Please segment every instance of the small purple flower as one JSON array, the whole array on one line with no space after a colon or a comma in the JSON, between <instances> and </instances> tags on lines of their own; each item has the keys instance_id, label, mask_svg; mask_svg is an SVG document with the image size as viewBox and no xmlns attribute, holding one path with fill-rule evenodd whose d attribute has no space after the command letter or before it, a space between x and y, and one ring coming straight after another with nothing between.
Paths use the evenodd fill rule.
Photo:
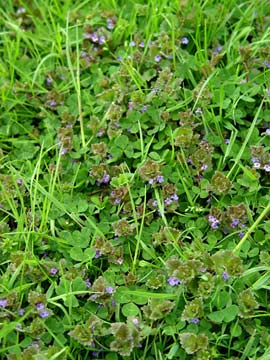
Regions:
<instances>
[{"instance_id":1,"label":"small purple flower","mask_svg":"<svg viewBox=\"0 0 270 360\"><path fill-rule=\"evenodd\" d=\"M0 308L5 308L7 306L8 302L6 299L0 299Z\"/></svg>"},{"instance_id":2,"label":"small purple flower","mask_svg":"<svg viewBox=\"0 0 270 360\"><path fill-rule=\"evenodd\" d=\"M170 198L166 198L164 201L164 202L168 207L172 202L172 200Z\"/></svg>"},{"instance_id":3,"label":"small purple flower","mask_svg":"<svg viewBox=\"0 0 270 360\"><path fill-rule=\"evenodd\" d=\"M270 165L268 164L267 163L264 167L264 169L266 172L270 172Z\"/></svg>"},{"instance_id":4,"label":"small purple flower","mask_svg":"<svg viewBox=\"0 0 270 360\"><path fill-rule=\"evenodd\" d=\"M139 320L137 318L133 318L135 319L132 319L132 323L137 327L139 326Z\"/></svg>"},{"instance_id":5,"label":"small purple flower","mask_svg":"<svg viewBox=\"0 0 270 360\"><path fill-rule=\"evenodd\" d=\"M17 9L16 14L18 15L26 13L26 9L23 7L21 7Z\"/></svg>"},{"instance_id":6,"label":"small purple flower","mask_svg":"<svg viewBox=\"0 0 270 360\"><path fill-rule=\"evenodd\" d=\"M196 318L191 318L190 322L194 324L198 324L200 320L199 319L195 317Z\"/></svg>"},{"instance_id":7,"label":"small purple flower","mask_svg":"<svg viewBox=\"0 0 270 360\"><path fill-rule=\"evenodd\" d=\"M107 286L105 289L108 294L113 294L114 290L115 289L111 286Z\"/></svg>"},{"instance_id":8,"label":"small purple flower","mask_svg":"<svg viewBox=\"0 0 270 360\"><path fill-rule=\"evenodd\" d=\"M22 324L17 324L16 327L17 330L21 330L22 328Z\"/></svg>"},{"instance_id":9,"label":"small purple flower","mask_svg":"<svg viewBox=\"0 0 270 360\"><path fill-rule=\"evenodd\" d=\"M224 280L228 280L230 278L229 274L225 271L222 273L222 277Z\"/></svg>"},{"instance_id":10,"label":"small purple flower","mask_svg":"<svg viewBox=\"0 0 270 360\"><path fill-rule=\"evenodd\" d=\"M181 40L181 43L185 45L187 45L189 43L189 39L187 37L183 37Z\"/></svg>"},{"instance_id":11,"label":"small purple flower","mask_svg":"<svg viewBox=\"0 0 270 360\"><path fill-rule=\"evenodd\" d=\"M206 164L202 164L201 169L203 171L207 169L208 167L208 165Z\"/></svg>"},{"instance_id":12,"label":"small purple flower","mask_svg":"<svg viewBox=\"0 0 270 360\"><path fill-rule=\"evenodd\" d=\"M109 18L108 20L107 18L107 28L110 30L112 30L114 27L115 26L113 20Z\"/></svg>"},{"instance_id":13,"label":"small purple flower","mask_svg":"<svg viewBox=\"0 0 270 360\"><path fill-rule=\"evenodd\" d=\"M144 42L140 42L139 45L139 47L144 48L145 44Z\"/></svg>"},{"instance_id":14,"label":"small purple flower","mask_svg":"<svg viewBox=\"0 0 270 360\"><path fill-rule=\"evenodd\" d=\"M253 165L253 166L255 169L259 169L261 166L260 162L255 162Z\"/></svg>"},{"instance_id":15,"label":"small purple flower","mask_svg":"<svg viewBox=\"0 0 270 360\"><path fill-rule=\"evenodd\" d=\"M46 80L46 85L48 86L52 85L53 81L54 80L50 77L47 77Z\"/></svg>"},{"instance_id":16,"label":"small purple flower","mask_svg":"<svg viewBox=\"0 0 270 360\"><path fill-rule=\"evenodd\" d=\"M123 57L119 55L118 54L117 59L118 61L122 61L123 59Z\"/></svg>"},{"instance_id":17,"label":"small purple flower","mask_svg":"<svg viewBox=\"0 0 270 360\"><path fill-rule=\"evenodd\" d=\"M162 58L158 53L154 58L155 62L160 62Z\"/></svg>"},{"instance_id":18,"label":"small purple flower","mask_svg":"<svg viewBox=\"0 0 270 360\"><path fill-rule=\"evenodd\" d=\"M265 61L262 63L265 67L270 68L270 62L266 61Z\"/></svg>"},{"instance_id":19,"label":"small purple flower","mask_svg":"<svg viewBox=\"0 0 270 360\"><path fill-rule=\"evenodd\" d=\"M105 185L106 184L109 183L110 179L110 175L106 173L107 174L104 174L102 181Z\"/></svg>"},{"instance_id":20,"label":"small purple flower","mask_svg":"<svg viewBox=\"0 0 270 360\"><path fill-rule=\"evenodd\" d=\"M162 175L158 175L156 178L156 181L159 183L163 183L164 181L164 177Z\"/></svg>"},{"instance_id":21,"label":"small purple flower","mask_svg":"<svg viewBox=\"0 0 270 360\"><path fill-rule=\"evenodd\" d=\"M91 39L94 43L98 43L99 42L99 38L96 32L95 32L91 34L90 35L89 39Z\"/></svg>"},{"instance_id":22,"label":"small purple flower","mask_svg":"<svg viewBox=\"0 0 270 360\"><path fill-rule=\"evenodd\" d=\"M102 255L100 251L100 250L97 249L95 254L94 258L98 258Z\"/></svg>"},{"instance_id":23,"label":"small purple flower","mask_svg":"<svg viewBox=\"0 0 270 360\"><path fill-rule=\"evenodd\" d=\"M67 148L63 148L60 153L63 157L68 151L68 149Z\"/></svg>"},{"instance_id":24,"label":"small purple flower","mask_svg":"<svg viewBox=\"0 0 270 360\"><path fill-rule=\"evenodd\" d=\"M91 283L88 277L85 281L85 284L87 288L90 288L91 287Z\"/></svg>"},{"instance_id":25,"label":"small purple flower","mask_svg":"<svg viewBox=\"0 0 270 360\"><path fill-rule=\"evenodd\" d=\"M233 221L232 219L231 226L233 228L235 228L239 223L239 219L234 219Z\"/></svg>"},{"instance_id":26,"label":"small purple flower","mask_svg":"<svg viewBox=\"0 0 270 360\"><path fill-rule=\"evenodd\" d=\"M154 183L154 179L149 179L148 183L151 185Z\"/></svg>"},{"instance_id":27,"label":"small purple flower","mask_svg":"<svg viewBox=\"0 0 270 360\"><path fill-rule=\"evenodd\" d=\"M176 202L180 199L179 198L177 194L173 194L171 197L172 200Z\"/></svg>"},{"instance_id":28,"label":"small purple flower","mask_svg":"<svg viewBox=\"0 0 270 360\"><path fill-rule=\"evenodd\" d=\"M219 45L214 49L213 54L215 55L219 54L222 50L222 46L220 45Z\"/></svg>"},{"instance_id":29,"label":"small purple flower","mask_svg":"<svg viewBox=\"0 0 270 360\"><path fill-rule=\"evenodd\" d=\"M129 46L133 47L136 46L136 42L135 41L131 41L129 44Z\"/></svg>"},{"instance_id":30,"label":"small purple flower","mask_svg":"<svg viewBox=\"0 0 270 360\"><path fill-rule=\"evenodd\" d=\"M39 311L44 309L45 307L46 306L42 303L38 303L36 306L36 310Z\"/></svg>"},{"instance_id":31,"label":"small purple flower","mask_svg":"<svg viewBox=\"0 0 270 360\"><path fill-rule=\"evenodd\" d=\"M21 179L17 179L16 182L18 185L22 185L22 180Z\"/></svg>"},{"instance_id":32,"label":"small purple flower","mask_svg":"<svg viewBox=\"0 0 270 360\"><path fill-rule=\"evenodd\" d=\"M26 309L23 308L19 309L18 314L21 316L23 316L25 312L25 310Z\"/></svg>"},{"instance_id":33,"label":"small purple flower","mask_svg":"<svg viewBox=\"0 0 270 360\"><path fill-rule=\"evenodd\" d=\"M243 238L244 234L244 232L239 232L239 234L238 235L240 239Z\"/></svg>"},{"instance_id":34,"label":"small purple flower","mask_svg":"<svg viewBox=\"0 0 270 360\"><path fill-rule=\"evenodd\" d=\"M227 146L230 142L230 139L226 138L224 141L224 142Z\"/></svg>"},{"instance_id":35,"label":"small purple flower","mask_svg":"<svg viewBox=\"0 0 270 360\"><path fill-rule=\"evenodd\" d=\"M81 54L81 58L86 58L87 56L87 52L86 51L82 51Z\"/></svg>"},{"instance_id":36,"label":"small purple flower","mask_svg":"<svg viewBox=\"0 0 270 360\"><path fill-rule=\"evenodd\" d=\"M99 37L98 41L99 45L100 45L104 44L106 40L105 38L106 37L102 35L102 36Z\"/></svg>"},{"instance_id":37,"label":"small purple flower","mask_svg":"<svg viewBox=\"0 0 270 360\"><path fill-rule=\"evenodd\" d=\"M254 164L255 163L259 161L258 158L252 157L251 160Z\"/></svg>"},{"instance_id":38,"label":"small purple flower","mask_svg":"<svg viewBox=\"0 0 270 360\"><path fill-rule=\"evenodd\" d=\"M57 102L55 100L51 100L49 103L50 106L53 107L57 105Z\"/></svg>"},{"instance_id":39,"label":"small purple flower","mask_svg":"<svg viewBox=\"0 0 270 360\"><path fill-rule=\"evenodd\" d=\"M56 275L58 273L58 269L53 267L53 268L50 269L50 273L53 275Z\"/></svg>"},{"instance_id":40,"label":"small purple flower","mask_svg":"<svg viewBox=\"0 0 270 360\"><path fill-rule=\"evenodd\" d=\"M218 223L212 223L211 226L212 230L213 228L214 230L219 228L219 227Z\"/></svg>"},{"instance_id":41,"label":"small purple flower","mask_svg":"<svg viewBox=\"0 0 270 360\"><path fill-rule=\"evenodd\" d=\"M197 114L202 114L203 112L201 108L197 108L195 112Z\"/></svg>"},{"instance_id":42,"label":"small purple flower","mask_svg":"<svg viewBox=\"0 0 270 360\"><path fill-rule=\"evenodd\" d=\"M203 273L206 273L207 269L204 267L202 268L201 269L200 271Z\"/></svg>"},{"instance_id":43,"label":"small purple flower","mask_svg":"<svg viewBox=\"0 0 270 360\"><path fill-rule=\"evenodd\" d=\"M157 200L153 200L152 205L153 207L157 207L158 205L158 201Z\"/></svg>"},{"instance_id":44,"label":"small purple flower","mask_svg":"<svg viewBox=\"0 0 270 360\"><path fill-rule=\"evenodd\" d=\"M270 129L268 127L265 132L265 135L270 135Z\"/></svg>"},{"instance_id":45,"label":"small purple flower","mask_svg":"<svg viewBox=\"0 0 270 360\"><path fill-rule=\"evenodd\" d=\"M121 203L121 199L120 198L116 198L114 201L114 204L117 205Z\"/></svg>"},{"instance_id":46,"label":"small purple flower","mask_svg":"<svg viewBox=\"0 0 270 360\"><path fill-rule=\"evenodd\" d=\"M102 137L103 136L105 131L103 130L99 130L97 134L97 137Z\"/></svg>"},{"instance_id":47,"label":"small purple flower","mask_svg":"<svg viewBox=\"0 0 270 360\"><path fill-rule=\"evenodd\" d=\"M141 113L145 113L147 110L147 105L144 105L142 109L141 108Z\"/></svg>"},{"instance_id":48,"label":"small purple flower","mask_svg":"<svg viewBox=\"0 0 270 360\"><path fill-rule=\"evenodd\" d=\"M178 278L174 277L169 277L168 280L169 285L171 286L175 286L180 284L180 280Z\"/></svg>"},{"instance_id":49,"label":"small purple flower","mask_svg":"<svg viewBox=\"0 0 270 360\"><path fill-rule=\"evenodd\" d=\"M42 310L39 314L39 315L41 318L45 318L49 317L50 314L49 313L47 310Z\"/></svg>"}]
</instances>

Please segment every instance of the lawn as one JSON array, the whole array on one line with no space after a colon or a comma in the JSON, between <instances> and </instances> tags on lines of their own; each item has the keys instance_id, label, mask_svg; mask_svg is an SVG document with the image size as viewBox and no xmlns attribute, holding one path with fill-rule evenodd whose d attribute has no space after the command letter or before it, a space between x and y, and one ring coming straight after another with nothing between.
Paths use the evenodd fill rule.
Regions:
<instances>
[{"instance_id":1,"label":"lawn","mask_svg":"<svg viewBox=\"0 0 270 360\"><path fill-rule=\"evenodd\" d=\"M114 360L126 359L137 360L210 360L215 359L270 360L270 108L270 5L268 0L147 0L0 0L0 167L0 359L17 360L82 360L91 359Z\"/></svg>"}]
</instances>

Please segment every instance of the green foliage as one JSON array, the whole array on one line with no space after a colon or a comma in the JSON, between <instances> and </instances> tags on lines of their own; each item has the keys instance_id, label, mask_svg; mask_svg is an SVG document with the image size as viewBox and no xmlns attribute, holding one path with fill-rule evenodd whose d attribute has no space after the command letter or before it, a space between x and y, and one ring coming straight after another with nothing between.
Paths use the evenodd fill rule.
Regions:
<instances>
[{"instance_id":1,"label":"green foliage","mask_svg":"<svg viewBox=\"0 0 270 360\"><path fill-rule=\"evenodd\" d=\"M112 1L45 0L25 1L1 1L0 38L0 83L1 105L0 138L0 359L79 359L98 358L108 360L127 359L268 359L270 345L268 292L270 275L269 234L270 112L268 108L270 98L269 1L197 1L186 0Z\"/></svg>"}]
</instances>

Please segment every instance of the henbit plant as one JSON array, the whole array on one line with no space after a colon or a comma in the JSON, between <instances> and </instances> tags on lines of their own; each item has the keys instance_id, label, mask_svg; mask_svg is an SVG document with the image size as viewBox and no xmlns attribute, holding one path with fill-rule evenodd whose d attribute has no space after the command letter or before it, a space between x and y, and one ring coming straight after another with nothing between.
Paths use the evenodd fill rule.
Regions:
<instances>
[{"instance_id":1,"label":"henbit plant","mask_svg":"<svg viewBox=\"0 0 270 360\"><path fill-rule=\"evenodd\" d=\"M0 325L0 359L144 359L201 359L268 359L270 342L268 297L270 273L269 237L270 110L269 6L266 0L260 2L231 0L226 2L177 0L91 1L9 1L0 1L0 72L1 113L0 130Z\"/></svg>"}]
</instances>

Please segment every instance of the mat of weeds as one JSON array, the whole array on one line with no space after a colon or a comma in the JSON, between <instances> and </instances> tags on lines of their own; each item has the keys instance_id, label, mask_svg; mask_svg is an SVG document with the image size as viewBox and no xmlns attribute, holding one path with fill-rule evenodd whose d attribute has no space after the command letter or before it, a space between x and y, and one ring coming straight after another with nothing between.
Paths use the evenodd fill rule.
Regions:
<instances>
[{"instance_id":1,"label":"mat of weeds","mask_svg":"<svg viewBox=\"0 0 270 360\"><path fill-rule=\"evenodd\" d=\"M1 101L0 128L0 359L69 359L73 360L94 359L116 360L217 359L270 360L269 298L270 280L270 109L270 6L268 1L162 0L121 0L87 1L36 0L22 1L0 0L0 79Z\"/></svg>"}]
</instances>

